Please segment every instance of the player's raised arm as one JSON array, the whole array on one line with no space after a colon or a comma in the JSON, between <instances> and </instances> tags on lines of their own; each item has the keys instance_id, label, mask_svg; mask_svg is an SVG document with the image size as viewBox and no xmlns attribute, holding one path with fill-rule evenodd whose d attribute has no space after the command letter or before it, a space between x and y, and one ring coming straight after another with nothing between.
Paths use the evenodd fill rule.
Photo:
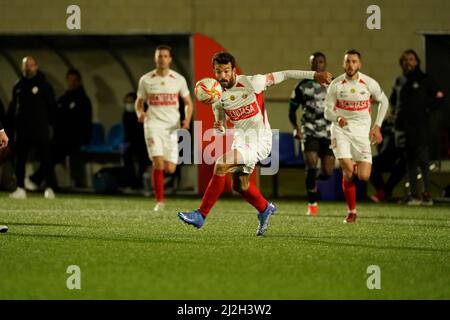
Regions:
<instances>
[{"instance_id":1,"label":"player's raised arm","mask_svg":"<svg viewBox=\"0 0 450 320\"><path fill-rule=\"evenodd\" d=\"M273 75L274 84L278 84L285 80L290 79L297 79L295 80L307 79L314 80L321 84L329 84L332 80L332 74L328 72L305 71L299 70L283 70L285 71L274 72L266 76Z\"/></svg>"},{"instance_id":2,"label":"player's raised arm","mask_svg":"<svg viewBox=\"0 0 450 320\"><path fill-rule=\"evenodd\" d=\"M306 79L315 80L321 84L329 84L332 80L332 74L328 72L305 71L301 70L286 70L282 71L273 72L263 75L256 75L248 78L257 92L265 91L267 88L280 83L284 81L289 79L298 80Z\"/></svg>"}]
</instances>

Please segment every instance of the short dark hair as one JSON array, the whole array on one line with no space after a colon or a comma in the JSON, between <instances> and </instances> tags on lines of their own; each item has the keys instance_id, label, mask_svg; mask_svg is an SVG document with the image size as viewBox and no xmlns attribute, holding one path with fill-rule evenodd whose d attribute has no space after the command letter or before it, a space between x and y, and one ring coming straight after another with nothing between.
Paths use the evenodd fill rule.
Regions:
<instances>
[{"instance_id":1,"label":"short dark hair","mask_svg":"<svg viewBox=\"0 0 450 320\"><path fill-rule=\"evenodd\" d=\"M169 51L171 57L172 55L172 47L168 46L170 45L163 44L162 45L158 45L155 50L156 51L161 50L165 50Z\"/></svg>"},{"instance_id":2,"label":"short dark hair","mask_svg":"<svg viewBox=\"0 0 450 320\"><path fill-rule=\"evenodd\" d=\"M418 67L420 67L421 60L420 59L417 53L412 49L408 49L404 51L400 57L399 62L400 66L403 67L403 60L404 60L406 55L410 54L414 55L418 63Z\"/></svg>"},{"instance_id":3,"label":"short dark hair","mask_svg":"<svg viewBox=\"0 0 450 320\"><path fill-rule=\"evenodd\" d=\"M358 55L358 58L361 59L361 53L359 52L355 49L350 49L346 51L345 54L346 55Z\"/></svg>"},{"instance_id":4,"label":"short dark hair","mask_svg":"<svg viewBox=\"0 0 450 320\"><path fill-rule=\"evenodd\" d=\"M67 72L66 74L66 78L67 78L71 75L73 75L77 77L80 82L82 79L81 74L78 70L74 68L70 68Z\"/></svg>"},{"instance_id":5,"label":"short dark hair","mask_svg":"<svg viewBox=\"0 0 450 320\"><path fill-rule=\"evenodd\" d=\"M323 57L326 61L326 57L324 53L320 52L315 52L311 55L312 59L316 59L318 57Z\"/></svg>"},{"instance_id":6,"label":"short dark hair","mask_svg":"<svg viewBox=\"0 0 450 320\"><path fill-rule=\"evenodd\" d=\"M232 68L235 68L236 64L236 61L233 55L228 52L222 51L223 52L219 52L215 53L212 59L212 62L213 68L215 63L220 64L226 64L231 63Z\"/></svg>"},{"instance_id":7,"label":"short dark hair","mask_svg":"<svg viewBox=\"0 0 450 320\"><path fill-rule=\"evenodd\" d=\"M124 98L126 99L130 97L134 99L132 100L136 100L137 99L137 95L136 92L128 92L125 96Z\"/></svg>"}]
</instances>

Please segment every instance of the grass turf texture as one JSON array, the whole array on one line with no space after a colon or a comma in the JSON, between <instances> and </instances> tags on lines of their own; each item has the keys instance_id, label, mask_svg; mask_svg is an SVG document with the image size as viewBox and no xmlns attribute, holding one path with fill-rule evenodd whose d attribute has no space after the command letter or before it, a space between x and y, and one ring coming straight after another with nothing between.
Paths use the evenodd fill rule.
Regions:
<instances>
[{"instance_id":1,"label":"grass turf texture","mask_svg":"<svg viewBox=\"0 0 450 320\"><path fill-rule=\"evenodd\" d=\"M355 225L343 225L345 203L321 203L318 218L305 216L306 205L304 201L277 200L278 212L273 216L266 237L255 237L257 221L254 209L241 199L220 199L201 230L197 230L178 221L176 211L196 208L200 200L193 198L169 198L164 213L152 212L153 201L149 198L69 195L60 195L55 201L49 201L36 194L25 201L7 199L3 192L0 203L0 224L9 224L10 232L0 235L0 299L34 298L55 299L373 299L450 298L450 206L437 206L430 208L383 204L359 203L359 219ZM81 269L81 290L67 290L66 285L67 275L66 270L69 265L78 265ZM381 269L381 290L369 290L366 285L368 265L378 265Z\"/></svg>"}]
</instances>

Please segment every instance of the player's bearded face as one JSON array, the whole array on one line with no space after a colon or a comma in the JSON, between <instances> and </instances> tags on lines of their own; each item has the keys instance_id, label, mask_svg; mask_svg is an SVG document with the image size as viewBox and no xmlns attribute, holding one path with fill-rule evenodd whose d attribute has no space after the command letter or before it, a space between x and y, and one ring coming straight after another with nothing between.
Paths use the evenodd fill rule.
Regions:
<instances>
[{"instance_id":1,"label":"player's bearded face","mask_svg":"<svg viewBox=\"0 0 450 320\"><path fill-rule=\"evenodd\" d=\"M405 72L409 72L415 70L418 65L418 62L416 58L413 54L405 54L402 58L402 67L404 71Z\"/></svg>"},{"instance_id":2,"label":"player's bearded face","mask_svg":"<svg viewBox=\"0 0 450 320\"><path fill-rule=\"evenodd\" d=\"M231 88L235 84L235 80L236 76L234 67L233 69L230 62L227 64L215 64L214 67L214 71L216 79L218 80L222 87L222 88L227 89Z\"/></svg>"},{"instance_id":3,"label":"player's bearded face","mask_svg":"<svg viewBox=\"0 0 450 320\"><path fill-rule=\"evenodd\" d=\"M348 77L352 77L360 70L361 66L361 62L357 54L350 54L345 56L344 60L344 64L343 66L346 73Z\"/></svg>"}]
</instances>

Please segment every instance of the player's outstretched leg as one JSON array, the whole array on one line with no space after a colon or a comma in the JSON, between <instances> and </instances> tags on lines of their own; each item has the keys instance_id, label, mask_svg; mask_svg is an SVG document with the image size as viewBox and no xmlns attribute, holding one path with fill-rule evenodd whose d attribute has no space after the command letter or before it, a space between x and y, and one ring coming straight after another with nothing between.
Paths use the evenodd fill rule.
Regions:
<instances>
[{"instance_id":1,"label":"player's outstretched leg","mask_svg":"<svg viewBox=\"0 0 450 320\"><path fill-rule=\"evenodd\" d=\"M263 211L258 213L257 216L259 223L256 234L258 236L262 236L267 230L269 223L270 216L275 214L276 210L276 205L270 202L267 205L266 209Z\"/></svg>"},{"instance_id":2,"label":"player's outstretched leg","mask_svg":"<svg viewBox=\"0 0 450 320\"><path fill-rule=\"evenodd\" d=\"M267 230L269 224L269 220L271 215L275 214L276 208L274 204L267 201L263 196L260 191L255 184L249 181L249 174L237 173L233 173L233 189L241 194L242 197L258 211L257 217L259 222L256 235L259 236L264 234Z\"/></svg>"},{"instance_id":3,"label":"player's outstretched leg","mask_svg":"<svg viewBox=\"0 0 450 320\"><path fill-rule=\"evenodd\" d=\"M209 183L204 195L199 209L187 213L183 212L179 212L178 215L179 218L186 223L192 225L197 228L200 228L203 224L212 207L217 201L223 191L225 183L225 175L222 176L214 174Z\"/></svg>"}]
</instances>

